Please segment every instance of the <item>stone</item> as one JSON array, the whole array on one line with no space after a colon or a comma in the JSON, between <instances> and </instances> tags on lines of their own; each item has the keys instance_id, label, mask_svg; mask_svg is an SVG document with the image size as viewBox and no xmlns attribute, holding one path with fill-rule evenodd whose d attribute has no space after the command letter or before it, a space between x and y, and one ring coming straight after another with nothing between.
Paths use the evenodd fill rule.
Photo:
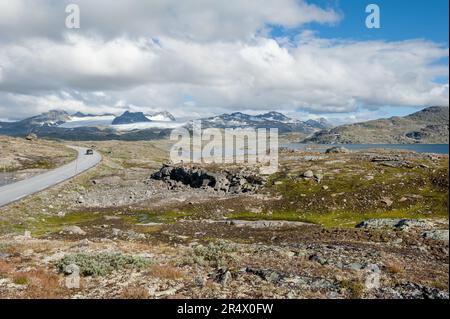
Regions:
<instances>
[{"instance_id":1,"label":"stone","mask_svg":"<svg viewBox=\"0 0 450 319\"><path fill-rule=\"evenodd\" d=\"M429 239L444 241L449 241L449 230L433 230L429 231L426 231L422 233L422 237Z\"/></svg>"},{"instance_id":2,"label":"stone","mask_svg":"<svg viewBox=\"0 0 450 319\"><path fill-rule=\"evenodd\" d=\"M309 257L310 262L311 261L314 261L322 265L328 264L328 263L327 259L326 259L319 254L314 254Z\"/></svg>"},{"instance_id":3,"label":"stone","mask_svg":"<svg viewBox=\"0 0 450 319\"><path fill-rule=\"evenodd\" d=\"M34 141L38 139L38 137L35 133L31 133L29 134L24 138L29 141Z\"/></svg>"},{"instance_id":4,"label":"stone","mask_svg":"<svg viewBox=\"0 0 450 319\"><path fill-rule=\"evenodd\" d=\"M383 197L381 200L382 203L387 204L385 205L389 207L392 206L393 202L390 198L386 197Z\"/></svg>"},{"instance_id":5,"label":"stone","mask_svg":"<svg viewBox=\"0 0 450 319\"><path fill-rule=\"evenodd\" d=\"M352 270L360 270L364 268L364 265L363 265L359 263L352 263L348 265L348 269L349 268Z\"/></svg>"},{"instance_id":6,"label":"stone","mask_svg":"<svg viewBox=\"0 0 450 319\"><path fill-rule=\"evenodd\" d=\"M67 226L63 228L63 232L71 234L80 235L86 235L86 232L81 229L80 227L76 226Z\"/></svg>"},{"instance_id":7,"label":"stone","mask_svg":"<svg viewBox=\"0 0 450 319\"><path fill-rule=\"evenodd\" d=\"M305 171L302 175L302 177L307 178L313 178L314 176L314 175L313 171L309 170Z\"/></svg>"},{"instance_id":8,"label":"stone","mask_svg":"<svg viewBox=\"0 0 450 319\"><path fill-rule=\"evenodd\" d=\"M333 154L342 153L340 154L350 153L350 152L347 148L340 146L335 146L337 147L332 147L327 149L325 152L327 154Z\"/></svg>"}]
</instances>

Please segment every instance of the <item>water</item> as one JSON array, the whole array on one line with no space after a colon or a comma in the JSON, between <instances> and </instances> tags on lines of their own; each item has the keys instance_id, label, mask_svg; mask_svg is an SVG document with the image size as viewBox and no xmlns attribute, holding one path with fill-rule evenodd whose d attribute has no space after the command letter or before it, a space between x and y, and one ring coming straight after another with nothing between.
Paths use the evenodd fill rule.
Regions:
<instances>
[{"instance_id":1,"label":"water","mask_svg":"<svg viewBox=\"0 0 450 319\"><path fill-rule=\"evenodd\" d=\"M279 146L295 150L309 150L323 152L327 149L331 147L338 146L342 146L350 150L384 149L407 150L422 153L449 154L449 144L347 144L339 145L313 144L291 143L286 143Z\"/></svg>"}]
</instances>

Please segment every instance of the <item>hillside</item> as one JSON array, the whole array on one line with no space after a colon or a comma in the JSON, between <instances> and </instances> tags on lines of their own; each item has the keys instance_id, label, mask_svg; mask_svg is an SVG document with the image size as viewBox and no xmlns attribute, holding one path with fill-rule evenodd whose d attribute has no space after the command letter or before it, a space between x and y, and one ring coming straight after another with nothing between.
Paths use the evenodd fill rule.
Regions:
<instances>
[{"instance_id":1,"label":"hillside","mask_svg":"<svg viewBox=\"0 0 450 319\"><path fill-rule=\"evenodd\" d=\"M449 111L448 107L432 106L404 117L395 117L339 126L331 129L326 129L315 133L310 137L303 140L302 143L335 144L412 144L416 143L429 144L439 143L448 144L449 140Z\"/></svg>"}]
</instances>

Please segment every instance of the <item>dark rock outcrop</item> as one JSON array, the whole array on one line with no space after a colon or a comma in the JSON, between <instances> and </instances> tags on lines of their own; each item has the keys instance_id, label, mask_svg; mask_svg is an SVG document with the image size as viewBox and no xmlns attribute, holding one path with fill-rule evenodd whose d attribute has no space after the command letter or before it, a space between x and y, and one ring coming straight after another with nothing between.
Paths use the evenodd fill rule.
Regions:
<instances>
[{"instance_id":1,"label":"dark rock outcrop","mask_svg":"<svg viewBox=\"0 0 450 319\"><path fill-rule=\"evenodd\" d=\"M159 171L151 175L152 179L165 181L173 188L187 186L194 188L199 188L212 189L216 191L222 191L228 193L244 193L254 191L260 187L263 183L262 179L254 174L243 172L232 173L227 171L214 172L195 167L176 166L170 165L164 165Z\"/></svg>"}]
</instances>

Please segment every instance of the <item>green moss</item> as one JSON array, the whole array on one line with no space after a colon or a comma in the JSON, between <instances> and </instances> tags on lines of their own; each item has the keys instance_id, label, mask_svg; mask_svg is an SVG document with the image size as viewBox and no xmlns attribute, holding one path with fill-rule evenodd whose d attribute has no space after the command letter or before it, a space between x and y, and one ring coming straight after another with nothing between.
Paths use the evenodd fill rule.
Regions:
<instances>
[{"instance_id":1,"label":"green moss","mask_svg":"<svg viewBox=\"0 0 450 319\"><path fill-rule=\"evenodd\" d=\"M52 233L57 232L61 230L67 226L79 225L84 223L91 222L97 220L102 217L100 214L89 212L78 212L76 213L71 213L67 214L63 217L51 216L53 217L42 216L35 221L21 225L17 225L14 227L16 231L30 230L33 235L37 237L48 233Z\"/></svg>"},{"instance_id":2,"label":"green moss","mask_svg":"<svg viewBox=\"0 0 450 319\"><path fill-rule=\"evenodd\" d=\"M144 210L145 211L133 211L129 213L125 216L125 220L126 220L130 223L143 223L141 224L150 223L173 223L180 219L185 218L192 214L187 212L182 212L170 210L160 213L153 212L149 212Z\"/></svg>"},{"instance_id":3,"label":"green moss","mask_svg":"<svg viewBox=\"0 0 450 319\"><path fill-rule=\"evenodd\" d=\"M420 207L414 207L410 209L401 209L386 211L357 213L349 211L340 211L323 213L313 212L307 212L303 213L288 211L275 211L269 214L246 212L230 213L225 216L230 219L253 220L276 220L295 221L306 222L320 225L328 228L341 227L347 227L352 228L363 221L370 219L393 218L427 219L434 218L448 218L447 213L429 216L431 215L420 212Z\"/></svg>"}]
</instances>

